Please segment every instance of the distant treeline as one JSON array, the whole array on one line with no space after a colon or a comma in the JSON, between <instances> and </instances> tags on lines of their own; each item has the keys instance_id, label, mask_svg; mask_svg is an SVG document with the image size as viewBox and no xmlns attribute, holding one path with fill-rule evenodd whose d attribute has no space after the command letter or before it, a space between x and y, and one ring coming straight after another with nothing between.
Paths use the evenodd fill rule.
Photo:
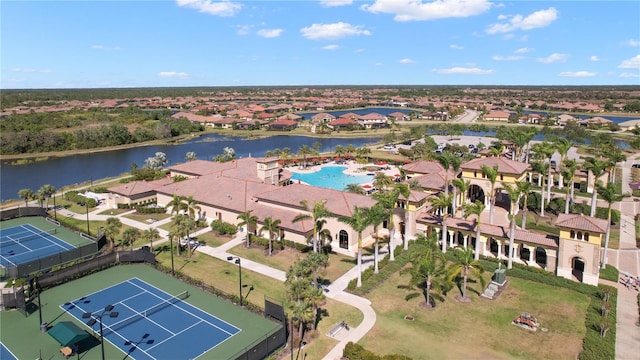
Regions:
<instances>
[{"instance_id":1,"label":"distant treeline","mask_svg":"<svg viewBox=\"0 0 640 360\"><path fill-rule=\"evenodd\" d=\"M19 115L11 115L0 122L0 154L5 155L99 148L122 145L154 140L166 139L181 135L205 130L202 125L192 123L185 119L172 119L168 113L154 112L147 112L130 109L120 113L109 114L101 112L59 113L34 113Z\"/></svg>"}]
</instances>

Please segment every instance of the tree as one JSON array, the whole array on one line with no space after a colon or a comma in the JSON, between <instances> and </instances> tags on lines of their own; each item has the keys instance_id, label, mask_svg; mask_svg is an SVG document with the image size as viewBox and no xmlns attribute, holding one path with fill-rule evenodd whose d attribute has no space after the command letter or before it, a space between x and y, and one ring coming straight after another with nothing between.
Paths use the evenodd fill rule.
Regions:
<instances>
[{"instance_id":1,"label":"tree","mask_svg":"<svg viewBox=\"0 0 640 360\"><path fill-rule=\"evenodd\" d=\"M295 217L292 221L293 223L306 220L311 220L313 223L313 234L314 238L313 243L313 252L319 252L319 227L322 227L321 222L325 219L333 216L326 207L326 199L319 202L314 201L313 208L310 208L308 201L302 200L300 203L302 207L307 213L300 214Z\"/></svg>"},{"instance_id":2,"label":"tree","mask_svg":"<svg viewBox=\"0 0 640 360\"><path fill-rule=\"evenodd\" d=\"M467 296L467 281L470 276L476 279L482 286L484 289L485 281L482 275L484 269L479 260L474 259L473 251L469 248L458 248L454 250L455 262L450 266L448 280L452 281L461 276L463 281L462 286L462 301L467 301L471 300Z\"/></svg>"},{"instance_id":3,"label":"tree","mask_svg":"<svg viewBox=\"0 0 640 360\"><path fill-rule=\"evenodd\" d=\"M103 231L106 237L109 241L109 250L113 250L115 243L115 237L119 234L121 229L123 225L120 220L116 217L109 217L106 221L106 225Z\"/></svg>"},{"instance_id":4,"label":"tree","mask_svg":"<svg viewBox=\"0 0 640 360\"><path fill-rule=\"evenodd\" d=\"M601 265L601 269L604 269L606 265L606 256L609 243L611 227L612 206L614 202L618 202L622 200L623 196L617 193L616 186L612 183L608 183L604 186L597 182L596 186L601 197L607 202L608 206L607 228L606 230L605 241Z\"/></svg>"},{"instance_id":5,"label":"tree","mask_svg":"<svg viewBox=\"0 0 640 360\"><path fill-rule=\"evenodd\" d=\"M441 299L440 292L446 288L445 282L447 273L446 264L446 260L443 254L439 251L437 243L434 237L427 238L424 234L418 234L411 251L410 258L411 267L401 271L401 273L409 272L411 276L408 287L412 289L421 288L426 302L427 306L432 306L434 302L431 301L432 291L434 283L439 291L433 295ZM410 294L405 297L405 300L409 300L416 295Z\"/></svg>"},{"instance_id":6,"label":"tree","mask_svg":"<svg viewBox=\"0 0 640 360\"><path fill-rule=\"evenodd\" d=\"M149 242L151 250L153 251L153 241L160 239L160 235L158 229L154 228L149 228L145 230L144 230L142 234L142 236L144 240Z\"/></svg>"},{"instance_id":7,"label":"tree","mask_svg":"<svg viewBox=\"0 0 640 360\"><path fill-rule=\"evenodd\" d=\"M337 145L334 149L334 152L335 156L340 157L347 153L346 152L345 148L341 145Z\"/></svg>"},{"instance_id":8,"label":"tree","mask_svg":"<svg viewBox=\"0 0 640 360\"><path fill-rule=\"evenodd\" d=\"M523 197L523 201L522 203L523 211L521 227L523 231L526 229L526 225L528 209L528 198L530 191L531 185L529 182L523 181L521 182L516 182L517 186Z\"/></svg>"},{"instance_id":9,"label":"tree","mask_svg":"<svg viewBox=\"0 0 640 360\"><path fill-rule=\"evenodd\" d=\"M575 172L577 169L578 164L575 160L567 159L563 163L562 176L568 181L565 198L565 214L569 213L570 206L573 202L574 194L574 184Z\"/></svg>"},{"instance_id":10,"label":"tree","mask_svg":"<svg viewBox=\"0 0 640 360\"><path fill-rule=\"evenodd\" d=\"M389 229L389 246L390 256L389 261L395 261L394 252L395 248L394 243L395 234L394 211L398 199L400 195L408 197L410 192L408 187L404 184L396 184L390 191L386 191L374 194L374 197L384 210L388 217L387 225Z\"/></svg>"},{"instance_id":11,"label":"tree","mask_svg":"<svg viewBox=\"0 0 640 360\"><path fill-rule=\"evenodd\" d=\"M594 183L591 202L591 206L590 215L591 217L595 216L597 205L597 199L598 187L597 185L599 177L603 174L606 165L605 162L592 157L588 157L590 158L586 158L583 166L585 170L591 172L594 178Z\"/></svg>"},{"instance_id":12,"label":"tree","mask_svg":"<svg viewBox=\"0 0 640 360\"><path fill-rule=\"evenodd\" d=\"M558 138L555 143L555 148L560 155L561 159L560 165L561 163L561 169L558 184L561 190L563 186L563 175L564 175L563 171L565 163L567 159L568 152L571 148L573 146L573 142L564 138Z\"/></svg>"},{"instance_id":13,"label":"tree","mask_svg":"<svg viewBox=\"0 0 640 360\"><path fill-rule=\"evenodd\" d=\"M270 217L266 217L263 221L263 225L260 230L261 232L266 230L269 234L269 244L268 255L271 256L272 254L272 247L273 235L279 231L280 230L280 226L281 220L277 219L275 219L275 220Z\"/></svg>"},{"instance_id":14,"label":"tree","mask_svg":"<svg viewBox=\"0 0 640 360\"><path fill-rule=\"evenodd\" d=\"M456 207L454 210L454 216L457 216L457 210L461 207L463 211L462 213L462 217L465 217L464 212L464 204L465 206L467 192L470 187L470 180L458 179L454 179L452 182L453 186L461 193L458 194L459 202L454 197L454 206ZM460 202L460 207L455 206Z\"/></svg>"},{"instance_id":15,"label":"tree","mask_svg":"<svg viewBox=\"0 0 640 360\"><path fill-rule=\"evenodd\" d=\"M44 199L46 199L46 208L48 211L49 207L49 200L55 193L56 192L56 188L50 184L46 184L41 187L38 192L40 196Z\"/></svg>"},{"instance_id":16,"label":"tree","mask_svg":"<svg viewBox=\"0 0 640 360\"><path fill-rule=\"evenodd\" d=\"M198 202L194 199L192 195L189 196L184 198L183 199L183 204L179 205L186 210L189 215L189 217L195 220L196 220L196 211L198 215L200 214L201 208L198 204Z\"/></svg>"},{"instance_id":17,"label":"tree","mask_svg":"<svg viewBox=\"0 0 640 360\"><path fill-rule=\"evenodd\" d=\"M513 252L515 232L516 222L516 214L518 209L518 205L521 195L520 187L514 186L506 183L502 185L507 192L511 203L510 210L510 217L509 246L508 263L507 268L510 269L512 268L513 260Z\"/></svg>"},{"instance_id":18,"label":"tree","mask_svg":"<svg viewBox=\"0 0 640 360\"><path fill-rule=\"evenodd\" d=\"M374 273L378 273L379 253L379 245L378 226L385 220L387 216L383 207L378 203L367 210L367 216L369 219L372 226L373 224L374 249Z\"/></svg>"},{"instance_id":19,"label":"tree","mask_svg":"<svg viewBox=\"0 0 640 360\"><path fill-rule=\"evenodd\" d=\"M245 239L247 248L250 247L250 230L255 227L258 221L258 217L251 214L253 210L248 210L237 215L237 219L242 220L238 224L239 228L246 225L246 237Z\"/></svg>"},{"instance_id":20,"label":"tree","mask_svg":"<svg viewBox=\"0 0 640 360\"><path fill-rule=\"evenodd\" d=\"M345 187L345 191L351 193L359 194L361 195L365 195L365 191L363 187L359 184L357 183L350 183Z\"/></svg>"},{"instance_id":21,"label":"tree","mask_svg":"<svg viewBox=\"0 0 640 360\"><path fill-rule=\"evenodd\" d=\"M441 239L442 243L442 252L446 254L447 240L447 226L446 221L448 217L448 210L451 205L452 201L452 196L448 194L443 193L439 193L437 197L432 197L428 199L434 207L439 208L441 221L442 231Z\"/></svg>"},{"instance_id":22,"label":"tree","mask_svg":"<svg viewBox=\"0 0 640 360\"><path fill-rule=\"evenodd\" d=\"M314 153L314 150L310 147L306 145L302 145L298 150L298 151L297 155L303 157L303 168L306 168L307 166L307 155L310 155Z\"/></svg>"},{"instance_id":23,"label":"tree","mask_svg":"<svg viewBox=\"0 0 640 360\"><path fill-rule=\"evenodd\" d=\"M489 167L485 165L481 165L481 169L483 173L490 182L491 185L490 190L490 218L489 220L490 224L493 224L494 220L495 200L496 202L495 185L498 174L498 166L496 165L493 167Z\"/></svg>"},{"instance_id":24,"label":"tree","mask_svg":"<svg viewBox=\"0 0 640 360\"><path fill-rule=\"evenodd\" d=\"M382 172L377 172L374 176L373 182L373 186L381 190L385 190L390 187L394 184L393 179L389 176Z\"/></svg>"},{"instance_id":25,"label":"tree","mask_svg":"<svg viewBox=\"0 0 640 360\"><path fill-rule=\"evenodd\" d=\"M464 205L465 213L467 218L472 215L476 215L475 227L476 231L475 242L474 255L474 259L477 260L479 259L480 251L480 236L481 232L480 228L481 224L481 215L485 208L485 205L481 201L477 200L473 203L469 203Z\"/></svg>"},{"instance_id":26,"label":"tree","mask_svg":"<svg viewBox=\"0 0 640 360\"><path fill-rule=\"evenodd\" d=\"M368 216L368 209L355 206L352 212L352 216L342 216L338 217L338 221L342 222L348 225L355 231L358 233L357 256L358 277L357 278L357 287L362 287L362 234L365 229L371 224L371 220Z\"/></svg>"},{"instance_id":27,"label":"tree","mask_svg":"<svg viewBox=\"0 0 640 360\"><path fill-rule=\"evenodd\" d=\"M454 156L451 153L445 152L440 155L436 157L436 161L444 168L445 174L445 181L444 190L446 195L450 194L449 193L449 170L452 164L455 160Z\"/></svg>"},{"instance_id":28,"label":"tree","mask_svg":"<svg viewBox=\"0 0 640 360\"><path fill-rule=\"evenodd\" d=\"M534 145L534 150L538 156L542 159L546 159L546 163L548 166L546 167L547 173L547 187L546 191L547 203L551 200L551 186L553 182L551 163L552 157L556 150L556 149L552 143L546 141L539 143Z\"/></svg>"},{"instance_id":29,"label":"tree","mask_svg":"<svg viewBox=\"0 0 640 360\"><path fill-rule=\"evenodd\" d=\"M185 157L185 161L189 162L190 161L197 160L197 154L195 152L191 151L190 151L186 153Z\"/></svg>"},{"instance_id":30,"label":"tree","mask_svg":"<svg viewBox=\"0 0 640 360\"><path fill-rule=\"evenodd\" d=\"M35 198L35 194L32 189L24 188L18 191L18 196L25 201L25 207L28 207L28 202L34 199Z\"/></svg>"},{"instance_id":31,"label":"tree","mask_svg":"<svg viewBox=\"0 0 640 360\"><path fill-rule=\"evenodd\" d=\"M136 228L128 228L122 233L123 239L123 244L131 246L130 247L130 251L133 252L133 245L136 239L140 237L140 230Z\"/></svg>"},{"instance_id":32,"label":"tree","mask_svg":"<svg viewBox=\"0 0 640 360\"><path fill-rule=\"evenodd\" d=\"M178 214L182 211L187 211L187 209L186 205L184 201L185 197L180 195L173 194L172 200L171 200L167 203L167 207L171 207L171 214Z\"/></svg>"}]
</instances>

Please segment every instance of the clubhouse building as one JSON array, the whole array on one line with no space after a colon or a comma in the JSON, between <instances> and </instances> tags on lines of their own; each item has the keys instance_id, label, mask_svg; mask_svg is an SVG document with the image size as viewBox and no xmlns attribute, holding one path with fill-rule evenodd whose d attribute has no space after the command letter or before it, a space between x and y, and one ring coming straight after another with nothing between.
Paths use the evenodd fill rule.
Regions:
<instances>
[{"instance_id":1,"label":"clubhouse building","mask_svg":"<svg viewBox=\"0 0 640 360\"><path fill-rule=\"evenodd\" d=\"M281 221L277 239L285 239L300 243L309 243L313 236L313 224L311 220L293 221L299 214L310 214L303 206L304 201L312 208L315 203L325 202L325 206L335 217L326 218L325 226L332 238L324 240L337 252L352 255L356 254L358 234L349 226L337 220L339 216L352 216L355 207L372 207L377 201L370 196L311 186L291 181L291 172L281 166L278 157L264 158L249 157L223 162L196 160L172 166L167 178L151 182L136 181L109 188L108 204L115 209L121 204L132 206L153 201L160 206L167 206L175 195L194 198L200 208L200 216L210 222L215 219L234 224L239 224L238 215L249 211L258 218L258 224L252 228L239 230L263 236L258 230L266 217ZM445 170L439 163L431 161L418 161L402 166L406 180L419 183L419 189L411 190L409 197L399 196L394 213L395 235L394 246L412 239L419 233L426 234L437 233L440 242L444 220L448 231L445 237L448 247L475 246L476 241L480 241L480 255L506 259L509 255L509 228L505 225L493 224L483 221L480 225L480 237L476 239L476 221L475 217L463 218L460 210L463 204L480 200L490 210L492 188L496 197L496 206L504 206L509 200L503 193L503 184L513 184L530 179L531 167L527 164L500 157L482 157L461 164L458 174L451 169ZM600 245L606 231L606 220L575 214L560 214L555 225L561 230L558 237L516 228L512 253L514 262L544 269L560 276L595 285L598 281L601 252ZM471 184L466 192L455 197L452 216L443 216L431 206L429 199L445 189L446 184L456 177ZM368 245L374 241L375 236L388 236L388 223L384 221L378 235L370 225L363 233L363 244ZM481 169L485 166L498 169L496 181L492 184ZM184 180L174 181L176 177Z\"/></svg>"}]
</instances>

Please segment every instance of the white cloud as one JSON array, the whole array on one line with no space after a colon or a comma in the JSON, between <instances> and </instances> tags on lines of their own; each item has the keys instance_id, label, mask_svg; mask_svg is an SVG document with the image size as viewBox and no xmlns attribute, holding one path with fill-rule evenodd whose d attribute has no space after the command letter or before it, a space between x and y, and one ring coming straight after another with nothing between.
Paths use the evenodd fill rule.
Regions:
<instances>
[{"instance_id":1,"label":"white cloud","mask_svg":"<svg viewBox=\"0 0 640 360\"><path fill-rule=\"evenodd\" d=\"M362 53L366 50L361 48L359 49L354 50L354 53Z\"/></svg>"},{"instance_id":2,"label":"white cloud","mask_svg":"<svg viewBox=\"0 0 640 360\"><path fill-rule=\"evenodd\" d=\"M640 55L637 55L629 59L624 60L618 67L618 68L625 69L640 69Z\"/></svg>"},{"instance_id":3,"label":"white cloud","mask_svg":"<svg viewBox=\"0 0 640 360\"><path fill-rule=\"evenodd\" d=\"M376 14L381 13L394 14L394 20L399 21L424 21L448 18L464 18L481 14L487 11L492 7L492 3L487 0L441 0L426 2L426 3L421 0L376 0L372 5L362 5L360 9Z\"/></svg>"},{"instance_id":4,"label":"white cloud","mask_svg":"<svg viewBox=\"0 0 640 360\"><path fill-rule=\"evenodd\" d=\"M564 77L591 77L596 75L598 74L594 72L584 71L577 71L573 72L561 72L559 75L559 76Z\"/></svg>"},{"instance_id":5,"label":"white cloud","mask_svg":"<svg viewBox=\"0 0 640 360\"><path fill-rule=\"evenodd\" d=\"M620 74L620 77L627 78L640 78L640 74L638 73L629 73L625 72Z\"/></svg>"},{"instance_id":6,"label":"white cloud","mask_svg":"<svg viewBox=\"0 0 640 360\"><path fill-rule=\"evenodd\" d=\"M454 44L451 44L449 47L453 49L459 50L463 50L465 48L462 46Z\"/></svg>"},{"instance_id":7,"label":"white cloud","mask_svg":"<svg viewBox=\"0 0 640 360\"><path fill-rule=\"evenodd\" d=\"M353 0L320 0L320 4L325 7L334 7L350 5L353 3Z\"/></svg>"},{"instance_id":8,"label":"white cloud","mask_svg":"<svg viewBox=\"0 0 640 360\"><path fill-rule=\"evenodd\" d=\"M324 50L337 50L341 47L339 45L333 44L332 45L328 45L321 48Z\"/></svg>"},{"instance_id":9,"label":"white cloud","mask_svg":"<svg viewBox=\"0 0 640 360\"><path fill-rule=\"evenodd\" d=\"M406 64L415 63L415 61L409 58L405 58L398 61L401 62L399 63Z\"/></svg>"},{"instance_id":10,"label":"white cloud","mask_svg":"<svg viewBox=\"0 0 640 360\"><path fill-rule=\"evenodd\" d=\"M534 50L531 48L523 47L525 48L520 48L516 50L515 49L515 53L521 54L528 53Z\"/></svg>"},{"instance_id":11,"label":"white cloud","mask_svg":"<svg viewBox=\"0 0 640 360\"><path fill-rule=\"evenodd\" d=\"M251 29L254 26L252 25L240 25L236 26L237 30L237 34L240 35L244 36L249 34Z\"/></svg>"},{"instance_id":12,"label":"white cloud","mask_svg":"<svg viewBox=\"0 0 640 360\"><path fill-rule=\"evenodd\" d=\"M12 68L11 70L12 72L25 73L50 73L53 72L49 69L44 69L26 68Z\"/></svg>"},{"instance_id":13,"label":"white cloud","mask_svg":"<svg viewBox=\"0 0 640 360\"><path fill-rule=\"evenodd\" d=\"M225 1L197 0L176 0L177 5L183 7L189 8L197 10L202 13L206 13L212 15L227 17L235 15L242 8L242 4L224 0Z\"/></svg>"},{"instance_id":14,"label":"white cloud","mask_svg":"<svg viewBox=\"0 0 640 360\"><path fill-rule=\"evenodd\" d=\"M257 35L262 37L269 38L274 38L280 36L281 34L284 30L282 29L262 29L257 31Z\"/></svg>"},{"instance_id":15,"label":"white cloud","mask_svg":"<svg viewBox=\"0 0 640 360\"><path fill-rule=\"evenodd\" d=\"M486 28L486 32L489 34L505 33L517 30L529 30L537 28L545 27L549 25L558 18L558 11L552 7L548 9L536 11L525 17L519 14L515 15L508 15L506 17L498 17L498 20L508 20L507 22L492 24Z\"/></svg>"},{"instance_id":16,"label":"white cloud","mask_svg":"<svg viewBox=\"0 0 640 360\"><path fill-rule=\"evenodd\" d=\"M623 42L623 46L638 47L640 46L640 41L636 39L630 39Z\"/></svg>"},{"instance_id":17,"label":"white cloud","mask_svg":"<svg viewBox=\"0 0 640 360\"><path fill-rule=\"evenodd\" d=\"M348 23L338 22L339 23L327 24L312 24L311 26L302 28L300 31L305 38L313 40L336 40L348 36L367 35L371 35L370 31L363 29L363 25L352 25Z\"/></svg>"},{"instance_id":18,"label":"white cloud","mask_svg":"<svg viewBox=\"0 0 640 360\"><path fill-rule=\"evenodd\" d=\"M593 62L597 62L602 60L598 57L599 56L594 55L593 55L589 57L589 60Z\"/></svg>"},{"instance_id":19,"label":"white cloud","mask_svg":"<svg viewBox=\"0 0 640 360\"><path fill-rule=\"evenodd\" d=\"M565 62L568 58L569 54L554 53L549 56L545 58L538 58L537 61L543 63L548 64L558 62Z\"/></svg>"},{"instance_id":20,"label":"white cloud","mask_svg":"<svg viewBox=\"0 0 640 360\"><path fill-rule=\"evenodd\" d=\"M185 79L189 77L189 74L185 72L165 71L164 72L160 72L156 75L160 77L175 78Z\"/></svg>"},{"instance_id":21,"label":"white cloud","mask_svg":"<svg viewBox=\"0 0 640 360\"><path fill-rule=\"evenodd\" d=\"M116 51L120 50L120 47L118 46L114 46L110 47L102 45L92 45L91 48L93 49L109 51Z\"/></svg>"},{"instance_id":22,"label":"white cloud","mask_svg":"<svg viewBox=\"0 0 640 360\"><path fill-rule=\"evenodd\" d=\"M431 70L439 74L457 74L478 75L482 75L493 74L494 70L475 68L452 67L454 68L442 69L437 69Z\"/></svg>"},{"instance_id":23,"label":"white cloud","mask_svg":"<svg viewBox=\"0 0 640 360\"><path fill-rule=\"evenodd\" d=\"M498 61L513 61L522 60L526 58L524 56L516 55L504 56L500 55L496 55L492 57L493 60Z\"/></svg>"}]
</instances>

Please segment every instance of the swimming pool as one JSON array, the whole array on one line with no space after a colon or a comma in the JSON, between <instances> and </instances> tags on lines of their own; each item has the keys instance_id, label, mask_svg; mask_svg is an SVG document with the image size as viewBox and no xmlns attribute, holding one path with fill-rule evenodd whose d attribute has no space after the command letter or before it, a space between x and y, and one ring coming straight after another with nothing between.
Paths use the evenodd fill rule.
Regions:
<instances>
[{"instance_id":1,"label":"swimming pool","mask_svg":"<svg viewBox=\"0 0 640 360\"><path fill-rule=\"evenodd\" d=\"M311 173L293 173L292 180L295 181L300 181L308 184L314 186L339 190L344 190L348 184L355 183L362 184L371 182L373 179L373 175L349 175L344 173L346 167L342 166L323 166L319 171Z\"/></svg>"}]
</instances>

